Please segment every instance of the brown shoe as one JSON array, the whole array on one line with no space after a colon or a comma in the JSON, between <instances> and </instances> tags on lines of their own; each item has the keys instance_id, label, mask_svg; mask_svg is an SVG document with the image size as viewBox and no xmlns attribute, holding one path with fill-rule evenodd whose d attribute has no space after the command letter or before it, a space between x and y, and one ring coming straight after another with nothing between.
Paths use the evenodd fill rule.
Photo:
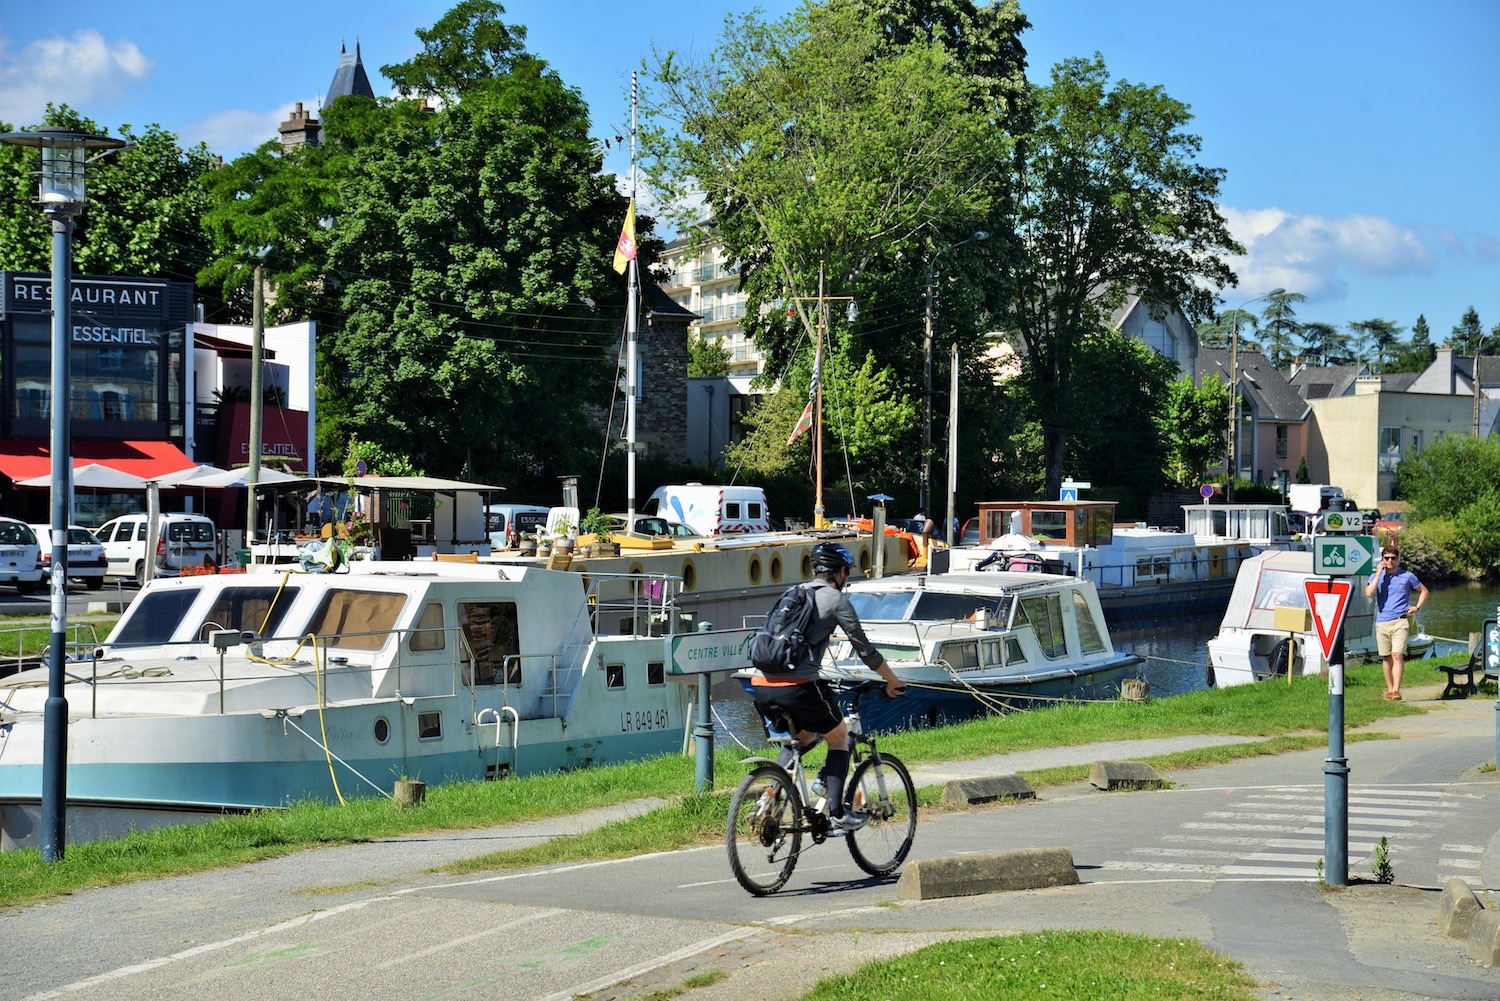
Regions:
<instances>
[{"instance_id":1,"label":"brown shoe","mask_svg":"<svg viewBox=\"0 0 1500 1001\"><path fill-rule=\"evenodd\" d=\"M1402 700L1402 696L1400 691L1395 691L1390 694L1390 699L1396 701Z\"/></svg>"},{"instance_id":2,"label":"brown shoe","mask_svg":"<svg viewBox=\"0 0 1500 1001\"><path fill-rule=\"evenodd\" d=\"M1391 700L1396 697L1392 692L1388 691L1383 693L1383 699L1387 700Z\"/></svg>"}]
</instances>

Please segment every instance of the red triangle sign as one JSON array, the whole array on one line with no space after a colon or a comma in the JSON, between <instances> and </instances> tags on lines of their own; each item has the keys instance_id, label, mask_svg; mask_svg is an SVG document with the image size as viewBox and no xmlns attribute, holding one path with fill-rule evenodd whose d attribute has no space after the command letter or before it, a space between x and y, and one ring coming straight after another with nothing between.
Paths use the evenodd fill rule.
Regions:
<instances>
[{"instance_id":1,"label":"red triangle sign","mask_svg":"<svg viewBox=\"0 0 1500 1001\"><path fill-rule=\"evenodd\" d=\"M1345 579L1310 579L1303 582L1325 661L1331 660L1335 640L1344 617L1352 587L1352 581Z\"/></svg>"}]
</instances>

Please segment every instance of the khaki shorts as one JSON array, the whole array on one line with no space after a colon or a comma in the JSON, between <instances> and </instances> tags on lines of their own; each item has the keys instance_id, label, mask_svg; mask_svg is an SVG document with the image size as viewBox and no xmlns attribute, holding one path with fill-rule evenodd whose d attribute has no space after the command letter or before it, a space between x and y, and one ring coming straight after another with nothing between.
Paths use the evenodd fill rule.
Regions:
<instances>
[{"instance_id":1,"label":"khaki shorts","mask_svg":"<svg viewBox=\"0 0 1500 1001\"><path fill-rule=\"evenodd\" d=\"M1407 616L1403 616L1398 619L1376 623L1375 633L1377 642L1377 652L1383 658L1398 653L1405 656L1409 632L1409 620Z\"/></svg>"}]
</instances>

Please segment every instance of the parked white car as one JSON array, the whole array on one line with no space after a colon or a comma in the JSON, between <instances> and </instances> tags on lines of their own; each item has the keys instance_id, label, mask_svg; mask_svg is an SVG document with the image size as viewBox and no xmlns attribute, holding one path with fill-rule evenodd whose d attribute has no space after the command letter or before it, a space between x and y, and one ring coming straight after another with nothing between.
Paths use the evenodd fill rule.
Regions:
<instances>
[{"instance_id":1,"label":"parked white car","mask_svg":"<svg viewBox=\"0 0 1500 1001\"><path fill-rule=\"evenodd\" d=\"M28 524L14 519L0 517L0 585L13 585L21 595L29 595L38 590L44 575L40 554L40 548L36 534Z\"/></svg>"},{"instance_id":2,"label":"parked white car","mask_svg":"<svg viewBox=\"0 0 1500 1001\"><path fill-rule=\"evenodd\" d=\"M217 550L216 529L212 520L199 514L165 513L160 516L154 562L157 576L178 576L184 567L204 565L205 558L214 558ZM144 513L120 516L103 525L96 533L104 547L109 575L144 582L148 520Z\"/></svg>"},{"instance_id":3,"label":"parked white car","mask_svg":"<svg viewBox=\"0 0 1500 1001\"><path fill-rule=\"evenodd\" d=\"M97 590L102 586L107 568L104 546L96 536L87 529L79 526L69 526L67 534L68 558L68 575L70 579L80 581L90 590ZM51 571L52 547L50 526L46 524L31 524L32 528L38 539L40 550L40 560L49 579Z\"/></svg>"}]
</instances>

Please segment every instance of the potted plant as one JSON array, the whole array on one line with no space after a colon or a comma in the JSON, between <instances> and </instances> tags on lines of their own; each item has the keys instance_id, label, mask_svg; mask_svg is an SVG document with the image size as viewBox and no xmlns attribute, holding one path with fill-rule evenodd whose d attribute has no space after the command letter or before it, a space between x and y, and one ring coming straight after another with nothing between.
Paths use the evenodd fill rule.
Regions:
<instances>
[{"instance_id":1,"label":"potted plant","mask_svg":"<svg viewBox=\"0 0 1500 1001\"><path fill-rule=\"evenodd\" d=\"M591 507L585 515L580 526L580 533L593 536L590 551L590 556L618 555L618 546L612 539L613 521L597 507Z\"/></svg>"},{"instance_id":2,"label":"potted plant","mask_svg":"<svg viewBox=\"0 0 1500 1001\"><path fill-rule=\"evenodd\" d=\"M565 515L558 518L553 528L555 537L554 545L558 552L571 554L575 546L577 533L574 529L570 518Z\"/></svg>"}]
</instances>

